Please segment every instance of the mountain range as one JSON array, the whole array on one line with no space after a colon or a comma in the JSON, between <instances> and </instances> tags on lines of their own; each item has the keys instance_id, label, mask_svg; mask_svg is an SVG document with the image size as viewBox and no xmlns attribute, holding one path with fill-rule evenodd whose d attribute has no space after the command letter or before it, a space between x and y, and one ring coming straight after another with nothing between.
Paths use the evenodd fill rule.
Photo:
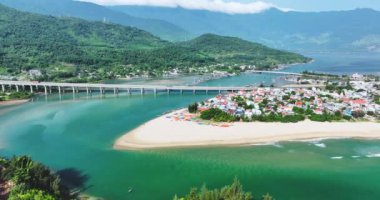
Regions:
<instances>
[{"instance_id":1,"label":"mountain range","mask_svg":"<svg viewBox=\"0 0 380 200\"><path fill-rule=\"evenodd\" d=\"M91 3L69 0L0 0L2 4L21 10L31 12L56 16L75 17L95 21L105 21L135 27L149 32L165 40L172 41L185 41L207 33L237 37L247 40L261 43L271 47L301 52L312 51L380 51L380 12L369 9L359 9L348 11L310 12L285 12L275 9L271 9L257 14L230 14L201 10L190 10L179 7L174 8L143 6L117 6L107 7Z\"/></svg>"},{"instance_id":2,"label":"mountain range","mask_svg":"<svg viewBox=\"0 0 380 200\"><path fill-rule=\"evenodd\" d=\"M169 71L176 70L184 73L191 72L209 72L215 70L222 70L229 71L239 70L241 65L250 65L262 69L270 69L281 64L286 64L309 61L309 59L297 54L273 49L260 44L247 41L237 38L206 34L187 42L174 43L163 40L145 31L132 27L124 26L108 22L92 22L77 18L63 17L56 17L25 12L20 11L0 5L0 72L5 72L17 76L24 74L31 69L40 70L42 75L39 80L48 81L60 81L81 82L102 80L111 78L141 75L160 76Z\"/></svg>"},{"instance_id":3,"label":"mountain range","mask_svg":"<svg viewBox=\"0 0 380 200\"><path fill-rule=\"evenodd\" d=\"M276 9L272 9L256 14L236 14L234 15L203 10L190 10L182 8L172 8L139 6L115 6L110 8L133 16L164 20L180 27L194 35L209 33L239 37L251 41L256 41L277 48L303 51L308 50L349 50L380 51L380 12L369 9L359 9L348 11L312 12L284 12Z\"/></svg>"}]
</instances>

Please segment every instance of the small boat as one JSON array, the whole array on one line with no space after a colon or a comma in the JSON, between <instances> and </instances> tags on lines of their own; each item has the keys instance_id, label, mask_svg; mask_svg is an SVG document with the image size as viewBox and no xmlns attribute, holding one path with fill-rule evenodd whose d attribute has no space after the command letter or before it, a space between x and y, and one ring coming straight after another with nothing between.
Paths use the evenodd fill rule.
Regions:
<instances>
[{"instance_id":1,"label":"small boat","mask_svg":"<svg viewBox=\"0 0 380 200\"><path fill-rule=\"evenodd\" d=\"M133 192L133 188L129 188L128 190L128 194L129 193Z\"/></svg>"}]
</instances>

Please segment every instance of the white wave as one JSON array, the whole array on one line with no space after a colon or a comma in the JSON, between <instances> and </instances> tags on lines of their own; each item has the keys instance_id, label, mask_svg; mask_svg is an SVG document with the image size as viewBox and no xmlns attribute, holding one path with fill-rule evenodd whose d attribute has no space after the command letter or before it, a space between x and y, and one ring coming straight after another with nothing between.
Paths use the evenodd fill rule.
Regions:
<instances>
[{"instance_id":1,"label":"white wave","mask_svg":"<svg viewBox=\"0 0 380 200\"><path fill-rule=\"evenodd\" d=\"M281 144L276 143L272 144L272 145L278 148L283 148L283 146Z\"/></svg>"},{"instance_id":2,"label":"white wave","mask_svg":"<svg viewBox=\"0 0 380 200\"><path fill-rule=\"evenodd\" d=\"M253 143L249 145L252 146L271 146L269 145L274 146L278 143L276 142L265 142L261 143Z\"/></svg>"},{"instance_id":3,"label":"white wave","mask_svg":"<svg viewBox=\"0 0 380 200\"><path fill-rule=\"evenodd\" d=\"M315 146L322 148L326 148L326 145L323 143L314 143Z\"/></svg>"},{"instance_id":4,"label":"white wave","mask_svg":"<svg viewBox=\"0 0 380 200\"><path fill-rule=\"evenodd\" d=\"M380 153L376 153L378 154L370 154L365 157L372 158L380 158Z\"/></svg>"},{"instance_id":5,"label":"white wave","mask_svg":"<svg viewBox=\"0 0 380 200\"><path fill-rule=\"evenodd\" d=\"M338 156L334 157L329 157L332 159L336 159L334 160L339 159L343 159L343 156Z\"/></svg>"}]
</instances>

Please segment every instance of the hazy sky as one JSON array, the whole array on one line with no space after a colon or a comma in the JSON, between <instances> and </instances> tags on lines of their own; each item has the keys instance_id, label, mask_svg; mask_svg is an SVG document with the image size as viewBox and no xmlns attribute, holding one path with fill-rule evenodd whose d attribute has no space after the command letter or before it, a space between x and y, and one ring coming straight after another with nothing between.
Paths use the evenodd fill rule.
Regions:
<instances>
[{"instance_id":1,"label":"hazy sky","mask_svg":"<svg viewBox=\"0 0 380 200\"><path fill-rule=\"evenodd\" d=\"M358 8L370 8L380 10L380 0L79 0L82 1L86 1L106 5L145 5L154 6L177 7L181 7L189 9L197 9L206 10L229 13L233 14L238 13L257 13L274 7L282 10L315 11L340 10L348 10Z\"/></svg>"},{"instance_id":2,"label":"hazy sky","mask_svg":"<svg viewBox=\"0 0 380 200\"><path fill-rule=\"evenodd\" d=\"M348 10L358 8L371 8L376 10L380 10L380 0L269 0L265 2L270 2L277 5L281 7L286 7L291 8L296 10L311 11L315 11L338 10ZM237 1L245 3L248 2L252 2L252 0L234 0Z\"/></svg>"}]
</instances>

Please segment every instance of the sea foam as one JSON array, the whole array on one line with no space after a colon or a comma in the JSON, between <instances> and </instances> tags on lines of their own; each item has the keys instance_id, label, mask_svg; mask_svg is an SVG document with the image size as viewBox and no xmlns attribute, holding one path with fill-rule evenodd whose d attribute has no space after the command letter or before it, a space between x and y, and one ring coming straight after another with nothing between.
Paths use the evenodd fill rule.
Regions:
<instances>
[{"instance_id":1,"label":"sea foam","mask_svg":"<svg viewBox=\"0 0 380 200\"><path fill-rule=\"evenodd\" d=\"M370 154L365 157L372 158L380 158L380 153L376 153L378 154Z\"/></svg>"},{"instance_id":2,"label":"sea foam","mask_svg":"<svg viewBox=\"0 0 380 200\"><path fill-rule=\"evenodd\" d=\"M336 156L334 157L330 157L330 158L335 160L338 159L343 159L343 156Z\"/></svg>"}]
</instances>

